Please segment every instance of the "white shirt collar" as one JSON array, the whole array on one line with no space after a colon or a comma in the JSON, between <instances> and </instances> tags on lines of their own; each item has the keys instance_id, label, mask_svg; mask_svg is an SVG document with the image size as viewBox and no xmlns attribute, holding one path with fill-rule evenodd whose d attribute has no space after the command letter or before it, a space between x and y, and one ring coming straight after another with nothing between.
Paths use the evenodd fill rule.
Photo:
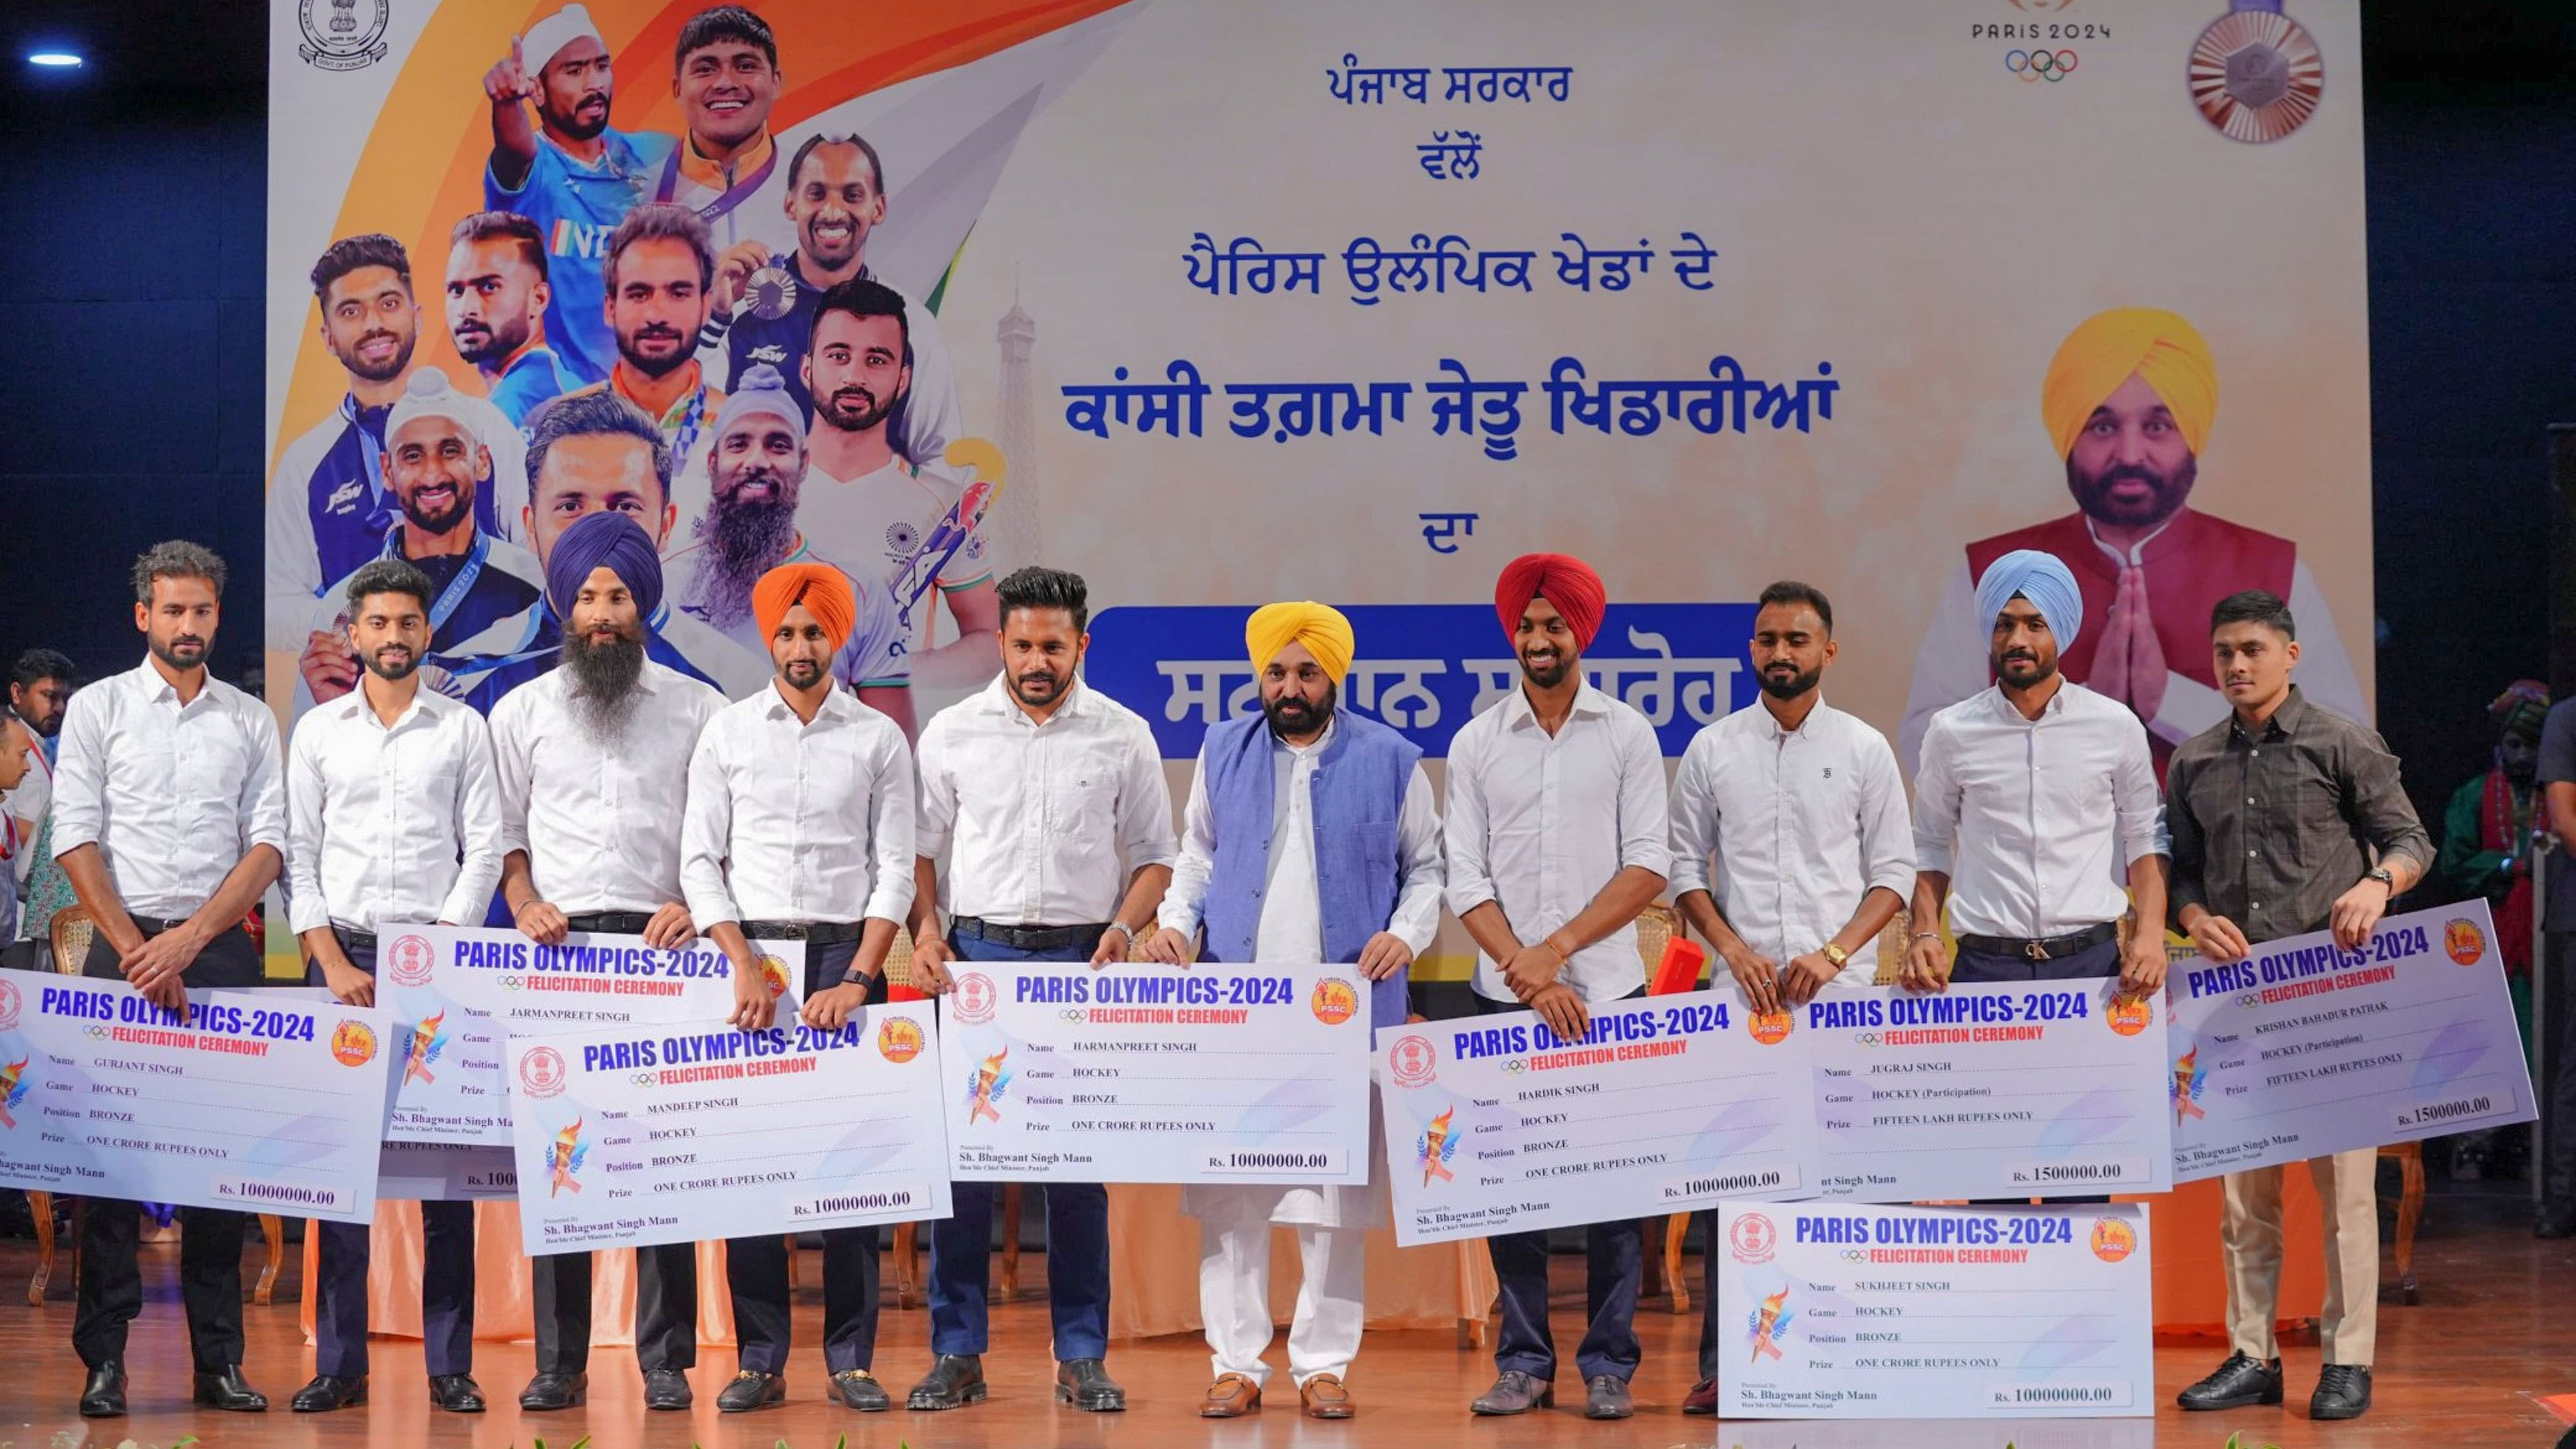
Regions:
<instances>
[{"instance_id":1,"label":"white shirt collar","mask_svg":"<svg viewBox=\"0 0 2576 1449\"><path fill-rule=\"evenodd\" d=\"M2084 525L2091 540L2114 563L2123 567L2142 564L2144 548L2167 530L2180 515L2178 508L2175 513L2124 552L2102 539L2090 514L2083 515Z\"/></svg>"},{"instance_id":2,"label":"white shirt collar","mask_svg":"<svg viewBox=\"0 0 2576 1449\"><path fill-rule=\"evenodd\" d=\"M827 692L817 712L817 718L844 719L859 705L855 698L837 687ZM780 686L779 681L774 675L764 690L766 699L764 713L767 718L794 718L794 710Z\"/></svg>"},{"instance_id":3,"label":"white shirt collar","mask_svg":"<svg viewBox=\"0 0 2576 1449\"><path fill-rule=\"evenodd\" d=\"M1525 681L1518 681L1503 704L1505 728L1535 727L1537 723L1535 712L1529 701ZM1610 698L1587 682L1579 686L1568 716L1599 716L1608 713Z\"/></svg>"},{"instance_id":4,"label":"white shirt collar","mask_svg":"<svg viewBox=\"0 0 2576 1449\"><path fill-rule=\"evenodd\" d=\"M976 698L978 707L985 713L1010 718L1014 717L1031 728L1041 727L1043 722L1029 716L1014 696L1007 670L996 676ZM1050 719L1088 714L1089 688L1078 672Z\"/></svg>"}]
</instances>

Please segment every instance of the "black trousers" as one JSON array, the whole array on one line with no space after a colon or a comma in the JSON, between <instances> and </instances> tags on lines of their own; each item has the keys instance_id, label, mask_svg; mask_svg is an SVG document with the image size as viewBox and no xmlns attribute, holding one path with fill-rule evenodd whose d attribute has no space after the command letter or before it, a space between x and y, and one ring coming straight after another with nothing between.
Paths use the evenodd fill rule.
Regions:
<instances>
[{"instance_id":1,"label":"black trousers","mask_svg":"<svg viewBox=\"0 0 2576 1449\"><path fill-rule=\"evenodd\" d=\"M1586 1379L1608 1375L1624 1382L1632 1377L1642 1357L1633 1321L1642 1275L1642 1224L1635 1219L1589 1225L1586 1229L1587 1283L1587 1329L1575 1352L1578 1371ZM1543 1381L1554 1378L1557 1357L1549 1325L1548 1234L1544 1231L1499 1234L1486 1239L1500 1290L1502 1316L1495 1357L1498 1370L1526 1372ZM1524 1010L1518 1002L1497 1002L1476 993L1473 998L1480 1013L1495 1014Z\"/></svg>"},{"instance_id":2,"label":"black trousers","mask_svg":"<svg viewBox=\"0 0 2576 1449\"><path fill-rule=\"evenodd\" d=\"M871 1226L824 1230L822 1252L824 1357L827 1374L871 1369L878 1321L880 1281L879 1227ZM737 1333L741 1370L782 1374L790 1348L790 1305L787 1245L780 1234L729 1239L727 1280ZM849 940L809 949L804 995L809 996L838 983L855 955L859 942ZM886 1000L886 985L881 975L868 994L871 1005Z\"/></svg>"},{"instance_id":3,"label":"black trousers","mask_svg":"<svg viewBox=\"0 0 2576 1449\"><path fill-rule=\"evenodd\" d=\"M215 1373L240 1364L243 1351L241 1256L248 1213L200 1207L182 1207L178 1215L181 1226L180 1287L196 1371ZM82 1221L73 1344L85 1367L124 1359L128 1328L144 1302L137 1260L141 1207L136 1202L94 1198L86 1200ZM258 948L245 931L227 930L205 947L181 978L191 988L249 989L264 986L264 968ZM118 953L102 935L94 937L81 974L94 979L123 980ZM158 926L144 925L146 939L162 933Z\"/></svg>"},{"instance_id":4,"label":"black trousers","mask_svg":"<svg viewBox=\"0 0 2576 1449\"><path fill-rule=\"evenodd\" d=\"M422 1306L425 1371L432 1377L471 1373L475 1275L474 1203L459 1201L422 1201L423 1232ZM313 1220L309 1228L318 1235L315 1301L316 1373L336 1377L363 1377L369 1372L367 1286L371 1252L371 1225ZM343 942L351 963L372 976L377 969L374 946ZM308 965L307 983L316 987L327 984L319 965Z\"/></svg>"},{"instance_id":5,"label":"black trousers","mask_svg":"<svg viewBox=\"0 0 2576 1449\"><path fill-rule=\"evenodd\" d=\"M2576 1206L2576 932L2550 932L2547 957L2539 969L2552 972L2545 1002L2560 1025L2549 1058L2549 1094L2542 1108L2541 1129L2544 1135L2544 1202L2561 1207ZM2565 869L2576 869L2576 858L2566 858Z\"/></svg>"}]
</instances>

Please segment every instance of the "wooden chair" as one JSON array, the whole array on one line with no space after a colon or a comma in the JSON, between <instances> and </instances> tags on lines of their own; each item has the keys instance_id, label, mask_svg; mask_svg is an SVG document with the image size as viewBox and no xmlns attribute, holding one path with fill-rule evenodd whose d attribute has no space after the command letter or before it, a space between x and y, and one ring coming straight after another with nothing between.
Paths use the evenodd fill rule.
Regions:
<instances>
[{"instance_id":1,"label":"wooden chair","mask_svg":"<svg viewBox=\"0 0 2576 1449\"><path fill-rule=\"evenodd\" d=\"M1020 1184L1005 1184L1000 1194L999 1211L1004 1225L999 1287L1002 1300L1013 1300L1018 1294L1020 1249L1019 1236L1023 1210L1023 1190ZM918 1223L897 1224L893 1246L893 1270L898 1308L909 1309L916 1306L916 1298L927 1302L918 1271ZM887 981L917 988L909 933L898 929L884 966ZM791 1241L790 1256L791 1284L794 1270L794 1253Z\"/></svg>"},{"instance_id":2,"label":"wooden chair","mask_svg":"<svg viewBox=\"0 0 2576 1449\"><path fill-rule=\"evenodd\" d=\"M1671 1214L1666 1222L1660 1258L1661 1280L1669 1291L1670 1312L1678 1315L1690 1312L1690 1294L1682 1263L1684 1244L1694 1213L1684 1212ZM1638 920L1639 949L1650 975L1660 961L1666 942L1684 934L1676 912L1658 903L1647 907ZM1911 935L1909 913L1901 907L1877 939L1878 963L1873 985L1895 985L1902 955ZM1726 979L1724 965L1712 958L1708 985ZM2411 1251L2401 1253L2401 1267L2411 1260ZM1654 1284L1641 1284L1641 1293L1652 1293ZM2420 1203L2420 1163L2418 1159L2418 1199ZM1658 1260L1649 1254L1650 1266Z\"/></svg>"},{"instance_id":3,"label":"wooden chair","mask_svg":"<svg viewBox=\"0 0 2576 1449\"><path fill-rule=\"evenodd\" d=\"M58 912L50 925L50 941L56 973L78 977L95 934L95 921L83 907L73 906ZM57 1253L52 1193L32 1189L26 1193L37 1234L39 1260L28 1289L29 1306L42 1307ZM259 1220L266 1246L266 1260L255 1282L252 1295L255 1306L270 1307L284 1258L283 1221L278 1215L259 1214ZM75 1201L72 1240L74 1275L76 1279L80 1219L86 1204Z\"/></svg>"}]
</instances>

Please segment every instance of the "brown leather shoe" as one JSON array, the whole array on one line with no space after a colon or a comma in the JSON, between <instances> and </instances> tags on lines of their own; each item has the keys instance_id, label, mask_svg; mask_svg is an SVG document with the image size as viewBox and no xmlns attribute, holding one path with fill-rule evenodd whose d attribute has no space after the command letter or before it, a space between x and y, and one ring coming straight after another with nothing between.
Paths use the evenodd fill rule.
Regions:
<instances>
[{"instance_id":1,"label":"brown leather shoe","mask_svg":"<svg viewBox=\"0 0 2576 1449\"><path fill-rule=\"evenodd\" d=\"M1336 1375L1318 1374L1300 1387L1300 1397L1305 1415L1319 1419L1347 1419L1355 1414L1355 1406L1343 1382Z\"/></svg>"},{"instance_id":2,"label":"brown leather shoe","mask_svg":"<svg viewBox=\"0 0 2576 1449\"><path fill-rule=\"evenodd\" d=\"M1227 1373L1218 1377L1203 1400L1198 1413L1204 1418L1225 1419L1240 1417L1259 1408L1261 1389L1253 1380L1241 1374Z\"/></svg>"}]
</instances>

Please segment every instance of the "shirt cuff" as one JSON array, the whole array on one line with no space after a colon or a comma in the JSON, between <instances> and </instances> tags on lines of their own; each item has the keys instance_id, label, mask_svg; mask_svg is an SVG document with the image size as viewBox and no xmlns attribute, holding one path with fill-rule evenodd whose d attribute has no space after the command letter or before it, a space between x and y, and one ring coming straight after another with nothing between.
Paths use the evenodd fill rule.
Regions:
<instances>
[{"instance_id":1,"label":"shirt cuff","mask_svg":"<svg viewBox=\"0 0 2576 1449\"><path fill-rule=\"evenodd\" d=\"M871 892L863 912L864 918L882 919L893 922L900 929L905 922L914 893L912 881L908 878L901 881L880 878Z\"/></svg>"},{"instance_id":2,"label":"shirt cuff","mask_svg":"<svg viewBox=\"0 0 2576 1449\"><path fill-rule=\"evenodd\" d=\"M1202 916L1199 909L1174 901L1168 895L1157 911L1156 923L1160 928L1173 930L1186 937L1194 936L1202 924Z\"/></svg>"},{"instance_id":3,"label":"shirt cuff","mask_svg":"<svg viewBox=\"0 0 2576 1449\"><path fill-rule=\"evenodd\" d=\"M1475 883L1464 885L1451 885L1444 893L1452 914L1461 917L1484 904L1499 899L1489 884Z\"/></svg>"},{"instance_id":4,"label":"shirt cuff","mask_svg":"<svg viewBox=\"0 0 2576 1449\"><path fill-rule=\"evenodd\" d=\"M330 915L327 901L323 900L318 892L308 895L290 892L288 915L290 930L299 937L307 931L328 928L334 924Z\"/></svg>"}]
</instances>

